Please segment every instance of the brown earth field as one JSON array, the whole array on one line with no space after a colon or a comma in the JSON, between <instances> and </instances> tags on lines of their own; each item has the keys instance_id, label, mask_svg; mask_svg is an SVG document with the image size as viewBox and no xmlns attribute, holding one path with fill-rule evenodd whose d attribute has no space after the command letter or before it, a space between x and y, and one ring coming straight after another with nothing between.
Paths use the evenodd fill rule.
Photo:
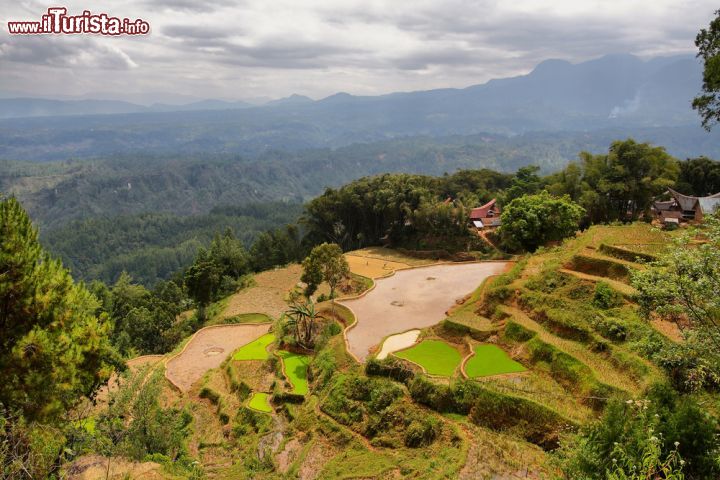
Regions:
<instances>
[{"instance_id":1,"label":"brown earth field","mask_svg":"<svg viewBox=\"0 0 720 480\"><path fill-rule=\"evenodd\" d=\"M258 338L269 331L271 324L242 324L213 326L198 331L186 346L182 352L168 361L166 365L166 376L176 387L185 392L210 369L216 368L236 349Z\"/></svg>"}]
</instances>

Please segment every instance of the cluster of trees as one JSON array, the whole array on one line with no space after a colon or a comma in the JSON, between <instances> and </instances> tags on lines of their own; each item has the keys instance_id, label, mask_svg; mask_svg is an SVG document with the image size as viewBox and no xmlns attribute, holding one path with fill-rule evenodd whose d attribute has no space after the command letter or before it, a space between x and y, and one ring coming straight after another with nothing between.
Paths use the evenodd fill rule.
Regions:
<instances>
[{"instance_id":1,"label":"cluster of trees","mask_svg":"<svg viewBox=\"0 0 720 480\"><path fill-rule=\"evenodd\" d=\"M521 167L513 176L488 170L466 170L441 177L401 174L387 174L359 179L338 189L330 189L307 204L303 220L309 245L329 241L338 244L345 250L384 243L418 249L432 249L440 245L447 249L458 250L480 248L476 237L468 228L469 209L496 197L504 206L502 237L507 248L532 250L549 241L562 239L583 226L614 221L633 221L648 213L652 202L671 187L690 193L720 191L720 163L704 158L677 161L662 148L629 139L613 142L606 154L580 153L580 159L554 175L540 176L538 166Z\"/></svg>"},{"instance_id":2,"label":"cluster of trees","mask_svg":"<svg viewBox=\"0 0 720 480\"><path fill-rule=\"evenodd\" d=\"M467 209L487 201L510 184L512 176L488 170L464 170L451 175L440 177L404 174L385 174L373 177L367 177L350 183L338 189L330 189L307 204L303 224L307 229L307 237L312 245L328 241L339 244L345 251L386 242L396 245L415 244L417 239L441 236L452 240L456 235L467 236ZM448 198L455 201L451 205L443 204Z\"/></svg>"},{"instance_id":3,"label":"cluster of trees","mask_svg":"<svg viewBox=\"0 0 720 480\"><path fill-rule=\"evenodd\" d=\"M544 179L548 192L557 195L567 195L584 208L587 214L586 223L636 220L642 214L648 212L653 200L668 188L675 186L679 172L679 162L668 154L664 148L628 140L613 142L607 154L594 155L586 152L580 153L580 162L571 164L565 170Z\"/></svg>"}]
</instances>

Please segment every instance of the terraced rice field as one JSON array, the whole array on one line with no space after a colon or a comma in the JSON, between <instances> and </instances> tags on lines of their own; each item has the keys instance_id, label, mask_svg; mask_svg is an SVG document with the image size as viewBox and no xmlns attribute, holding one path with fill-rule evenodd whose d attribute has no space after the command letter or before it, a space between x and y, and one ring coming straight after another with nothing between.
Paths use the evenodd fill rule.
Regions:
<instances>
[{"instance_id":1,"label":"terraced rice field","mask_svg":"<svg viewBox=\"0 0 720 480\"><path fill-rule=\"evenodd\" d=\"M375 288L362 298L339 301L354 312L358 322L345 333L350 351L359 361L364 361L370 353L371 348L377 346L385 337L413 329L425 328L436 324L444 319L449 308L481 284L487 277L501 273L507 268L507 262L485 262L481 263L443 264L397 271L392 277L377 279Z\"/></svg>"},{"instance_id":2,"label":"terraced rice field","mask_svg":"<svg viewBox=\"0 0 720 480\"><path fill-rule=\"evenodd\" d=\"M433 375L449 377L454 374L461 362L462 358L460 352L455 348L440 340L425 340L408 349L395 353L396 356L408 360L421 366L428 374Z\"/></svg>"},{"instance_id":3,"label":"terraced rice field","mask_svg":"<svg viewBox=\"0 0 720 480\"><path fill-rule=\"evenodd\" d=\"M253 393L248 403L248 407L254 410L259 411L264 413L268 413L272 412L272 408L269 402L269 394L262 392Z\"/></svg>"},{"instance_id":4,"label":"terraced rice field","mask_svg":"<svg viewBox=\"0 0 720 480\"><path fill-rule=\"evenodd\" d=\"M310 360L308 356L286 351L280 351L276 353L281 359L283 363L285 373L289 382L291 383L292 387L291 393L302 395L306 395L308 391L307 371Z\"/></svg>"},{"instance_id":5,"label":"terraced rice field","mask_svg":"<svg viewBox=\"0 0 720 480\"><path fill-rule=\"evenodd\" d=\"M474 348L474 354L466 363L464 367L466 375L470 378L475 378L496 375L521 372L527 370L524 366L510 358L508 354L503 350L495 345L486 344L484 345L476 345Z\"/></svg>"},{"instance_id":6,"label":"terraced rice field","mask_svg":"<svg viewBox=\"0 0 720 480\"><path fill-rule=\"evenodd\" d=\"M268 346L274 342L276 337L273 333L269 333L243 346L234 353L233 360L265 360L269 358L269 354L267 350Z\"/></svg>"},{"instance_id":7,"label":"terraced rice field","mask_svg":"<svg viewBox=\"0 0 720 480\"><path fill-rule=\"evenodd\" d=\"M256 325L250 324L224 325L220 326L208 327L197 332L185 347L182 352L168 361L166 367L166 375L169 380L182 391L186 391L209 370L218 367L229 354L240 347L257 339L268 332L271 326L269 323Z\"/></svg>"}]
</instances>

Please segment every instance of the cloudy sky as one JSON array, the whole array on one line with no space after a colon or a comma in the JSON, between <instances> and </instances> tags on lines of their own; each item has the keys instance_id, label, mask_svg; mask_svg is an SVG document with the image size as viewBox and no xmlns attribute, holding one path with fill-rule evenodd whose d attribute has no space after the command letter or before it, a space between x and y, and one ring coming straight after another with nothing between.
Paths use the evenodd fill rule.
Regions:
<instances>
[{"instance_id":1,"label":"cloudy sky","mask_svg":"<svg viewBox=\"0 0 720 480\"><path fill-rule=\"evenodd\" d=\"M357 94L373 94L444 87L461 87L497 78L527 73L540 61L553 57L578 62L611 53L631 53L645 57L694 52L693 39L699 28L708 24L718 6L714 0L231 0L179 0L69 1L0 0L0 96L75 96L115 98L146 102L204 98L243 99L286 96L293 92L319 98L341 91ZM7 31L7 20L37 20L49 6L66 5L72 15L87 10L119 17L141 18L151 23L150 35L137 37L69 36L12 36Z\"/></svg>"}]
</instances>

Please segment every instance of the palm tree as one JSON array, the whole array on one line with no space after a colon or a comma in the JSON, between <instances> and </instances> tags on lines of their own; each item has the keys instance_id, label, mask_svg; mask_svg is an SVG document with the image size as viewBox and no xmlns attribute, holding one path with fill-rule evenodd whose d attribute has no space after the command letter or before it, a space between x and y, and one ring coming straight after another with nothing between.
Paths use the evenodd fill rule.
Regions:
<instances>
[{"instance_id":1,"label":"palm tree","mask_svg":"<svg viewBox=\"0 0 720 480\"><path fill-rule=\"evenodd\" d=\"M286 320L286 325L294 329L294 337L297 344L303 348L312 349L314 345L315 326L316 320L325 318L318 313L312 300L305 303L294 302L288 310L283 314L282 318Z\"/></svg>"}]
</instances>

